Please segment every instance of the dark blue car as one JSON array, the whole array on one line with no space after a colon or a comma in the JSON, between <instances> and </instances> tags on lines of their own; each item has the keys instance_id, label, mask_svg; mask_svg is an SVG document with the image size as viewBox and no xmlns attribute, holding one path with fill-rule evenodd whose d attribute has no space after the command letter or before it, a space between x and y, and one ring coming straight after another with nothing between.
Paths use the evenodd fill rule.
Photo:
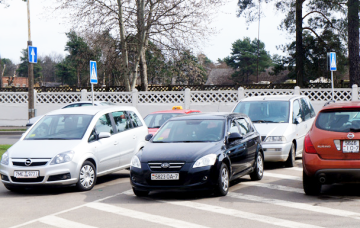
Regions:
<instances>
[{"instance_id":1,"label":"dark blue car","mask_svg":"<svg viewBox=\"0 0 360 228\"><path fill-rule=\"evenodd\" d=\"M145 137L149 141L144 148L132 158L130 171L131 181L135 195L140 196L144 196L148 195L150 191L159 190L214 190L219 196L224 196L228 193L229 183L232 180L249 174L252 180L260 180L263 176L263 154L260 137L248 116L237 113L218 113L214 114L197 114L175 117L172 118L163 125L153 138L151 134Z\"/></svg>"}]
</instances>

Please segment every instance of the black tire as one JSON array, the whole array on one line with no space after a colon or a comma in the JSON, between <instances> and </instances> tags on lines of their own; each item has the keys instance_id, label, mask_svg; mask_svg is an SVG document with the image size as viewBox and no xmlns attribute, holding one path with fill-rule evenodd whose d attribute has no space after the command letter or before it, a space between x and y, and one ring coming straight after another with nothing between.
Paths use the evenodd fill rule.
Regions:
<instances>
[{"instance_id":1,"label":"black tire","mask_svg":"<svg viewBox=\"0 0 360 228\"><path fill-rule=\"evenodd\" d=\"M96 181L96 170L94 164L89 161L85 161L82 165L79 172L79 179L76 185L76 188L80 191L88 191L92 189L95 185Z\"/></svg>"},{"instance_id":2,"label":"black tire","mask_svg":"<svg viewBox=\"0 0 360 228\"><path fill-rule=\"evenodd\" d=\"M285 163L285 166L288 167L294 167L295 165L295 155L296 157L295 146L293 142L289 152L288 158Z\"/></svg>"},{"instance_id":3,"label":"black tire","mask_svg":"<svg viewBox=\"0 0 360 228\"><path fill-rule=\"evenodd\" d=\"M220 167L219 173L218 182L216 189L216 195L221 196L226 196L228 192L229 188L230 181L229 180L229 170L226 164L224 163L222 163Z\"/></svg>"},{"instance_id":4,"label":"black tire","mask_svg":"<svg viewBox=\"0 0 360 228\"><path fill-rule=\"evenodd\" d=\"M14 186L12 185L4 184L5 188L10 191L15 192L21 192L25 190L25 188L21 187Z\"/></svg>"},{"instance_id":5,"label":"black tire","mask_svg":"<svg viewBox=\"0 0 360 228\"><path fill-rule=\"evenodd\" d=\"M255 161L255 168L253 172L250 175L251 180L254 181L261 180L263 178L264 168L264 161L263 156L261 152L259 152Z\"/></svg>"},{"instance_id":6,"label":"black tire","mask_svg":"<svg viewBox=\"0 0 360 228\"><path fill-rule=\"evenodd\" d=\"M322 185L313 177L308 176L303 170L303 188L306 195L319 195L321 192L321 187Z\"/></svg>"},{"instance_id":7,"label":"black tire","mask_svg":"<svg viewBox=\"0 0 360 228\"><path fill-rule=\"evenodd\" d=\"M149 192L150 191L145 191L137 190L134 188L133 187L133 191L135 195L139 197L143 197L148 196Z\"/></svg>"}]
</instances>

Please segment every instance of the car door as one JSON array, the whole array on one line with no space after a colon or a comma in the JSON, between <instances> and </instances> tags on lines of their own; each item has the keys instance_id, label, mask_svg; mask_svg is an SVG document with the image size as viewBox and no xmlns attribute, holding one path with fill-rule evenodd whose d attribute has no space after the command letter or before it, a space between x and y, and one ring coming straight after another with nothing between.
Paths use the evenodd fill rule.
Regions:
<instances>
[{"instance_id":1,"label":"car door","mask_svg":"<svg viewBox=\"0 0 360 228\"><path fill-rule=\"evenodd\" d=\"M297 146L297 153L298 153L303 150L304 138L307 132L307 128L305 120L305 116L303 111L301 107L301 103L300 99L297 99L293 101L293 106L292 121L294 133L293 134L295 137L296 142Z\"/></svg>"},{"instance_id":2,"label":"car door","mask_svg":"<svg viewBox=\"0 0 360 228\"><path fill-rule=\"evenodd\" d=\"M256 154L258 139L259 135L258 134L254 129L251 124L251 122L249 118L240 118L236 120L240 128L240 132L241 132L244 138L244 142L246 145L246 155L245 168L248 168L253 167L256 156Z\"/></svg>"},{"instance_id":3,"label":"car door","mask_svg":"<svg viewBox=\"0 0 360 228\"><path fill-rule=\"evenodd\" d=\"M113 118L115 127L115 131L114 136L118 142L117 147L117 151L119 159L119 163L118 166L120 167L125 166L130 164L130 161L132 157L135 146L134 137L133 127L131 123L131 121L126 111L117 111L111 113Z\"/></svg>"},{"instance_id":4,"label":"car door","mask_svg":"<svg viewBox=\"0 0 360 228\"><path fill-rule=\"evenodd\" d=\"M118 152L117 154L118 146L117 148L118 143L117 138L113 136L114 130L111 119L109 113L104 115L100 116L96 123L92 133L89 138L89 142L95 149L95 155L98 161L98 173L113 169L118 167L119 161ZM102 132L107 132L112 135L108 138L97 139L97 135Z\"/></svg>"},{"instance_id":5,"label":"car door","mask_svg":"<svg viewBox=\"0 0 360 228\"><path fill-rule=\"evenodd\" d=\"M228 142L227 145L227 154L231 162L232 170L232 175L235 176L244 170L246 167L245 163L246 163L247 154L246 141L243 139L239 139L232 142ZM236 119L233 119L228 122L228 136L232 133L237 133L241 135L241 133L238 125Z\"/></svg>"}]
</instances>

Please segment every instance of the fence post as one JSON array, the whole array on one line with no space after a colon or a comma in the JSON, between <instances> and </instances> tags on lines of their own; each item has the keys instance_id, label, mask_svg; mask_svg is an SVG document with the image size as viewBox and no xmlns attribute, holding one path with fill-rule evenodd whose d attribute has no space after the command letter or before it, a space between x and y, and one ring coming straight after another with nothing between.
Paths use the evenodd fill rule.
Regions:
<instances>
[{"instance_id":1,"label":"fence post","mask_svg":"<svg viewBox=\"0 0 360 228\"><path fill-rule=\"evenodd\" d=\"M353 84L352 87L352 101L357 101L359 96L358 87L358 85L357 84Z\"/></svg>"},{"instance_id":2,"label":"fence post","mask_svg":"<svg viewBox=\"0 0 360 228\"><path fill-rule=\"evenodd\" d=\"M244 89L243 87L239 87L238 90L238 101L239 101L245 98L245 94Z\"/></svg>"},{"instance_id":3,"label":"fence post","mask_svg":"<svg viewBox=\"0 0 360 228\"><path fill-rule=\"evenodd\" d=\"M137 107L138 99L138 90L137 89L133 89L132 92L132 105L135 107Z\"/></svg>"},{"instance_id":4,"label":"fence post","mask_svg":"<svg viewBox=\"0 0 360 228\"><path fill-rule=\"evenodd\" d=\"M294 95L300 95L300 87L299 86L295 86L294 91Z\"/></svg>"},{"instance_id":5,"label":"fence post","mask_svg":"<svg viewBox=\"0 0 360 228\"><path fill-rule=\"evenodd\" d=\"M82 89L81 92L81 101L87 101L87 90L86 89Z\"/></svg>"},{"instance_id":6,"label":"fence post","mask_svg":"<svg viewBox=\"0 0 360 228\"><path fill-rule=\"evenodd\" d=\"M188 87L187 89L186 87L184 96L185 100L184 103L185 109L190 109L191 96L190 93L191 91Z\"/></svg>"}]
</instances>

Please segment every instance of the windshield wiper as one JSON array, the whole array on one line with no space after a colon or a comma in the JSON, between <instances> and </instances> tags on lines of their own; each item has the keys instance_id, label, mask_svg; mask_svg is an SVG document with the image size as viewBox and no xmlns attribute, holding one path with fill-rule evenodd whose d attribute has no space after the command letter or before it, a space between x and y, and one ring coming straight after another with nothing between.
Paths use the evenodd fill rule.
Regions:
<instances>
[{"instance_id":1,"label":"windshield wiper","mask_svg":"<svg viewBox=\"0 0 360 228\"><path fill-rule=\"evenodd\" d=\"M277 123L277 122L269 120L256 120L251 122L255 123Z\"/></svg>"}]
</instances>

